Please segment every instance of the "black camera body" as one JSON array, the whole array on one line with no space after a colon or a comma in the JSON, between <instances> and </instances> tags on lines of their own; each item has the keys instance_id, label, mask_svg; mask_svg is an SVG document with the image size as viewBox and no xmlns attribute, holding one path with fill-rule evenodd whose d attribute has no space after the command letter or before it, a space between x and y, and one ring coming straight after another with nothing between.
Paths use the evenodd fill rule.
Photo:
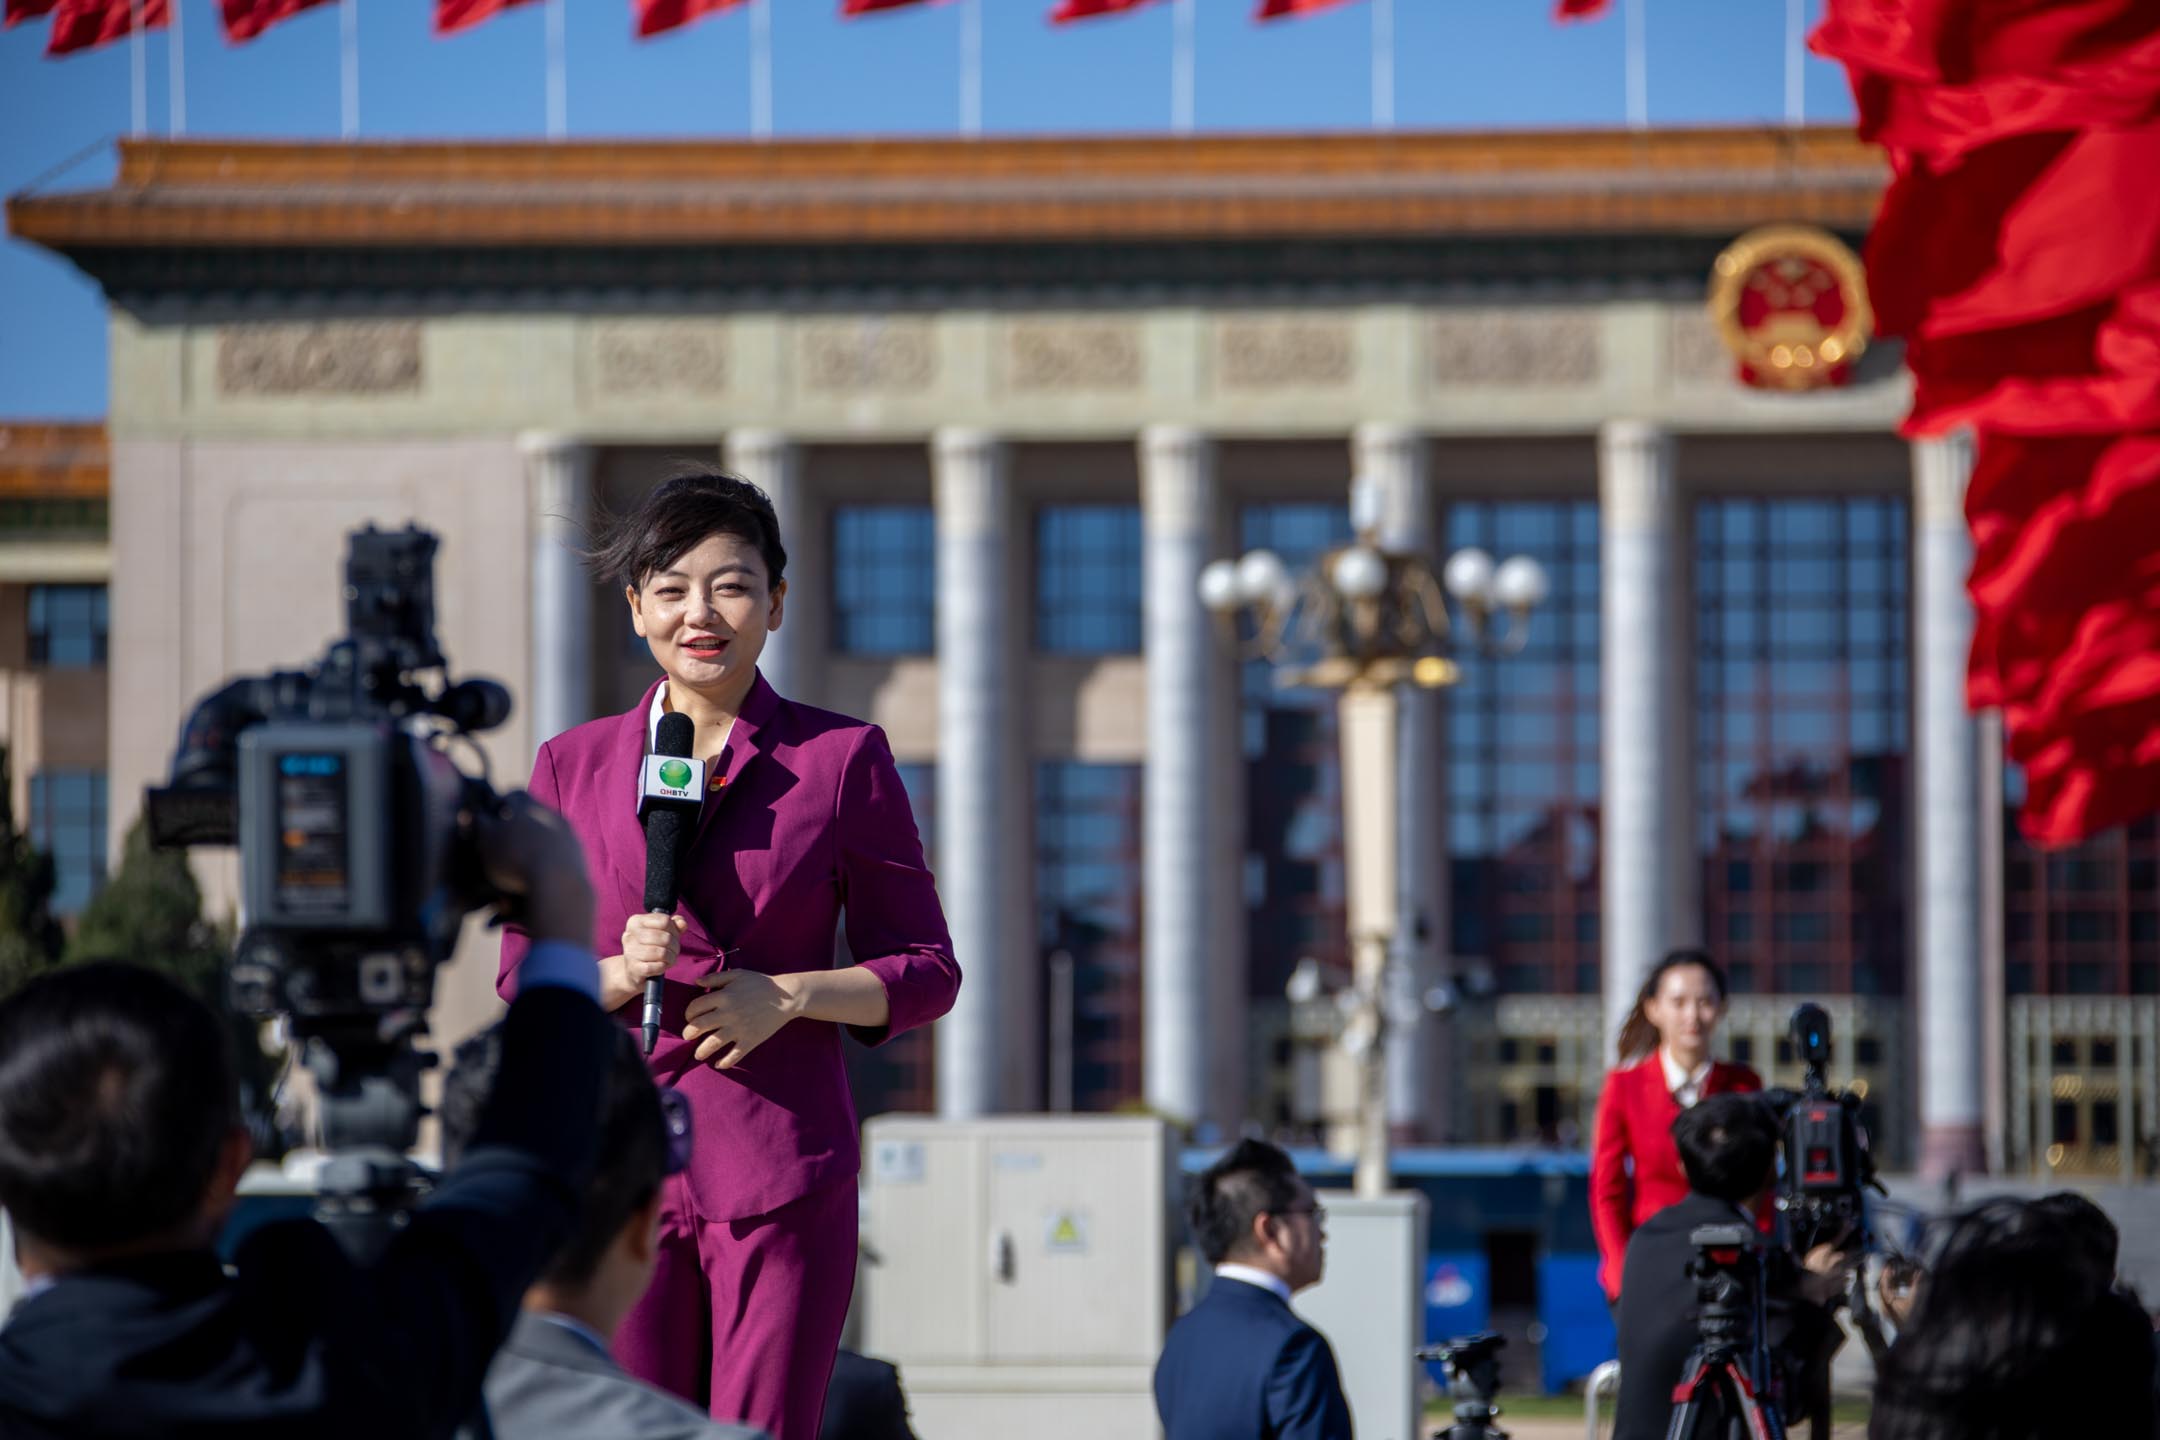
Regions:
<instances>
[{"instance_id":1,"label":"black camera body","mask_svg":"<svg viewBox=\"0 0 2160 1440\"><path fill-rule=\"evenodd\" d=\"M1825 1072L1833 1051L1829 1016L1813 1003L1798 1006L1790 1021L1790 1037L1805 1068L1802 1090L1773 1089L1765 1097L1778 1119L1783 1163L1777 1204L1785 1220L1787 1239L1796 1257L1825 1242L1865 1245L1869 1239L1865 1191L1872 1188L1881 1193L1867 1132L1859 1117L1860 1097L1829 1088Z\"/></svg>"},{"instance_id":2,"label":"black camera body","mask_svg":"<svg viewBox=\"0 0 2160 1440\"><path fill-rule=\"evenodd\" d=\"M229 973L231 1000L245 1014L286 1014L302 1062L316 1079L323 1144L333 1153L320 1178L317 1213L362 1260L376 1252L426 1183L404 1155L418 1140L420 1075L435 1059L413 1045L424 1032L437 967L451 956L466 913L501 899L478 861L473 821L502 803L485 780L462 774L446 752L449 744L500 724L511 712L508 691L492 680L451 681L434 632L434 535L415 527L387 533L370 526L351 535L345 569L346 632L311 669L236 678L198 702L183 726L168 785L145 792L151 839L162 846L229 845L238 847L244 923Z\"/></svg>"},{"instance_id":3,"label":"black camera body","mask_svg":"<svg viewBox=\"0 0 2160 1440\"><path fill-rule=\"evenodd\" d=\"M436 537L416 528L386 533L370 527L352 535L346 566L347 632L312 670L237 678L199 702L184 726L168 785L146 793L151 838L160 845L237 845L245 926L230 973L235 1006L251 1014L289 1013L302 1023L427 1008L435 967L450 956L465 913L500 898L484 878L472 846L470 817L499 803L485 781L462 775L443 749L447 740L496 726L509 714L508 693L497 683L477 679L426 691L417 677L446 667L434 635L433 572Z\"/></svg>"}]
</instances>

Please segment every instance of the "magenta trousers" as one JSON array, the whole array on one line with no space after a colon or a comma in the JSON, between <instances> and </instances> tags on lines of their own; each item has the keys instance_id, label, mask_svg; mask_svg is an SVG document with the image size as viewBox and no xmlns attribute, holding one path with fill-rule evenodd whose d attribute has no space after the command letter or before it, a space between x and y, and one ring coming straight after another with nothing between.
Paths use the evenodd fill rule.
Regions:
<instances>
[{"instance_id":1,"label":"magenta trousers","mask_svg":"<svg viewBox=\"0 0 2160 1440\"><path fill-rule=\"evenodd\" d=\"M680 1175L664 1181L657 1263L652 1283L613 1337L614 1354L627 1371L708 1410L714 1419L758 1426L777 1440L816 1440L824 1398L852 1293L857 1256L858 1198L854 1177L822 1187L767 1214L730 1221L705 1221L695 1215Z\"/></svg>"}]
</instances>

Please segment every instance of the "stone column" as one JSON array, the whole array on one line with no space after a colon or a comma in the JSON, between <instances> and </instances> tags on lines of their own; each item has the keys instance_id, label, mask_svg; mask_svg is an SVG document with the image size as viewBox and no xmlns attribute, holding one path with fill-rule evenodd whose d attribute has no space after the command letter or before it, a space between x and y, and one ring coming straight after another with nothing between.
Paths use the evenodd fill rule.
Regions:
<instances>
[{"instance_id":1,"label":"stone column","mask_svg":"<svg viewBox=\"0 0 2160 1440\"><path fill-rule=\"evenodd\" d=\"M771 634L759 659L759 672L782 696L810 700L803 663L809 652L804 643L816 597L810 585L801 583L813 571L805 562L816 548L808 531L811 520L802 493L799 448L783 433L768 429L746 428L729 431L723 449L724 469L759 486L773 500L783 543L790 555L786 577L791 584L780 630Z\"/></svg>"},{"instance_id":2,"label":"stone column","mask_svg":"<svg viewBox=\"0 0 2160 1440\"><path fill-rule=\"evenodd\" d=\"M1144 637L1147 743L1143 787L1144 926L1143 949L1144 1095L1152 1109L1185 1122L1227 1120L1217 1047L1238 1044L1244 1035L1242 986L1231 996L1221 955L1218 851L1233 842L1218 804L1215 756L1233 741L1226 725L1228 662L1195 589L1201 568L1217 555L1218 500L1212 443L1190 428L1158 424L1140 437L1144 559Z\"/></svg>"},{"instance_id":3,"label":"stone column","mask_svg":"<svg viewBox=\"0 0 2160 1440\"><path fill-rule=\"evenodd\" d=\"M591 543L593 448L570 437L546 433L529 433L519 437L529 476L531 555L530 563L531 655L530 727L532 748L593 717L592 694L592 583L576 551Z\"/></svg>"},{"instance_id":4,"label":"stone column","mask_svg":"<svg viewBox=\"0 0 2160 1440\"><path fill-rule=\"evenodd\" d=\"M963 981L954 1009L938 1025L936 1048L939 1111L947 1119L991 1114L1017 1101L1010 1074L1023 1048L1008 1041L1010 996L1029 955L1014 945L1030 870L1026 836L1010 833L1011 792L1021 756L1012 582L1019 529L1002 442L981 430L947 428L934 436L933 477L937 566L936 636L938 661L937 874Z\"/></svg>"},{"instance_id":5,"label":"stone column","mask_svg":"<svg viewBox=\"0 0 2160 1440\"><path fill-rule=\"evenodd\" d=\"M1682 827L1670 736L1681 721L1681 693L1674 676L1687 658L1674 650L1680 594L1680 520L1671 436L1653 425L1618 419L1604 425L1599 438L1601 529L1604 806L1601 827L1604 1042L1610 1058L1616 1032L1648 971L1674 941L1672 866L1693 862L1675 843Z\"/></svg>"},{"instance_id":6,"label":"stone column","mask_svg":"<svg viewBox=\"0 0 2160 1440\"><path fill-rule=\"evenodd\" d=\"M1452 1141L1453 1082L1449 1019L1426 1008L1423 997L1445 980L1449 941L1449 895L1447 874L1443 699L1440 692L1405 686L1398 714L1397 794L1398 930L1388 971L1389 1021L1386 1032L1388 1122L1398 1142ZM1367 423L1354 436L1354 484L1365 489L1352 511L1373 517L1381 545L1390 551L1418 554L1438 568L1436 514L1429 472L1427 439L1421 432L1394 423Z\"/></svg>"},{"instance_id":7,"label":"stone column","mask_svg":"<svg viewBox=\"0 0 2160 1440\"><path fill-rule=\"evenodd\" d=\"M1921 1170L1929 1178L1985 1170L1982 957L1979 754L1976 721L1965 705L1965 677L1974 621L1965 585L1972 557L1963 504L1973 459L1970 438L1958 435L1916 443L1913 455L1916 796L1919 867L1919 999Z\"/></svg>"}]
</instances>

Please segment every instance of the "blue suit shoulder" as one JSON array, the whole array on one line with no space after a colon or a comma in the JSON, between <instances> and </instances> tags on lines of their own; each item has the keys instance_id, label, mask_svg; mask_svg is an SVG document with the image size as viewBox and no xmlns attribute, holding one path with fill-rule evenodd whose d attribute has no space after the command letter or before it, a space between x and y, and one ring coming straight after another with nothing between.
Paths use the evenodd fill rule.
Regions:
<instances>
[{"instance_id":1,"label":"blue suit shoulder","mask_svg":"<svg viewBox=\"0 0 2160 1440\"><path fill-rule=\"evenodd\" d=\"M1249 1440L1256 1435L1301 1440L1348 1440L1349 1417L1332 1351L1324 1337L1274 1294L1241 1281L1217 1279L1193 1309L1174 1324L1156 1372L1157 1407L1169 1440Z\"/></svg>"}]
</instances>

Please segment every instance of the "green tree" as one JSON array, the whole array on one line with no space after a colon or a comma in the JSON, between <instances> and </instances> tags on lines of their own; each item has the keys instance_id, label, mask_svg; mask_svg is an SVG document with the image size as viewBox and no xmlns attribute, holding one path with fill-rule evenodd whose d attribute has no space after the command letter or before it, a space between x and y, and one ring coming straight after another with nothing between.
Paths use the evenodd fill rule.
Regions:
<instances>
[{"instance_id":1,"label":"green tree","mask_svg":"<svg viewBox=\"0 0 2160 1440\"><path fill-rule=\"evenodd\" d=\"M17 829L10 801L13 791L7 747L0 745L0 995L7 995L41 971L57 963L62 947L62 930L48 908L56 882L52 856L38 850L27 835Z\"/></svg>"}]
</instances>

